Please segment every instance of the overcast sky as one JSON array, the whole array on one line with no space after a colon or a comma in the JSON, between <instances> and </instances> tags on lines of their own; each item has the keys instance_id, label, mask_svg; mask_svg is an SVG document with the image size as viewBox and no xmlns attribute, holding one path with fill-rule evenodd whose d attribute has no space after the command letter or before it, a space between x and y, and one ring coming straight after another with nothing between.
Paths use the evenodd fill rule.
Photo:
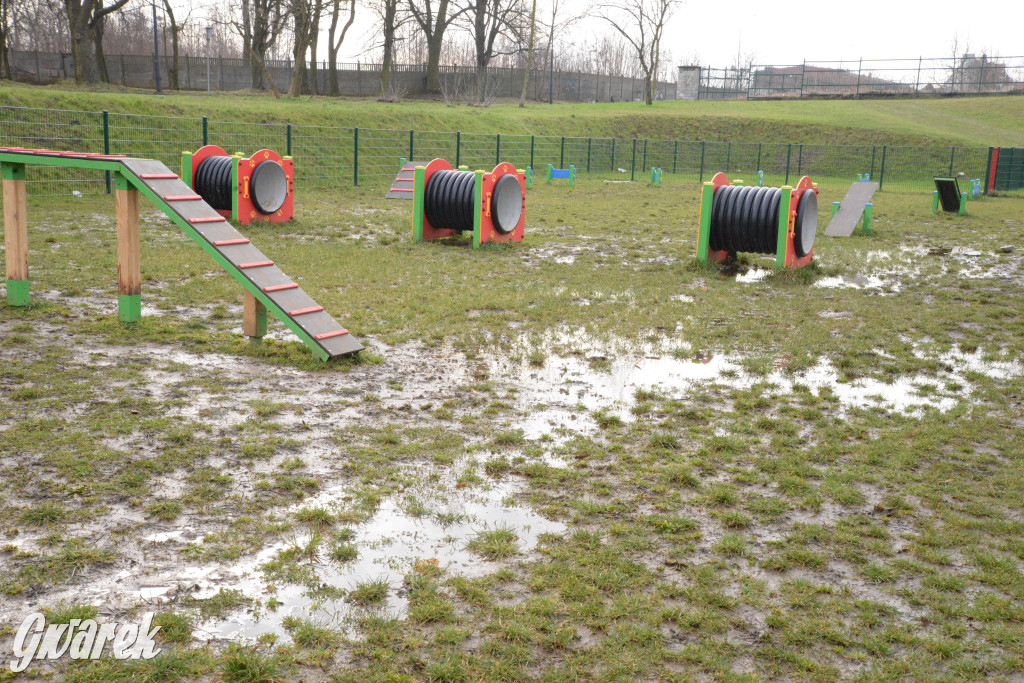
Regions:
<instances>
[{"instance_id":1,"label":"overcast sky","mask_svg":"<svg viewBox=\"0 0 1024 683\"><path fill-rule=\"evenodd\" d=\"M808 2L807 9L794 11L798 4L737 0L728 3L690 0L679 7L662 41L677 65L697 54L701 63L718 67L733 65L738 51L755 57L755 62L771 64L798 64L805 60L856 60L861 57L882 59L950 56L953 37L959 35L961 45L969 41L971 52L1015 56L1024 54L1024 5L1018 0L1002 0L980 3L933 0L929 3L894 0L861 0L857 2ZM369 12L364 10L353 26L348 49L343 48L345 61L360 59L363 47L372 37L373 23ZM604 33L608 28L600 19L590 18L573 30L572 36ZM595 4L592 0L563 0L571 12L582 13ZM547 0L539 0L539 14Z\"/></svg>"}]
</instances>

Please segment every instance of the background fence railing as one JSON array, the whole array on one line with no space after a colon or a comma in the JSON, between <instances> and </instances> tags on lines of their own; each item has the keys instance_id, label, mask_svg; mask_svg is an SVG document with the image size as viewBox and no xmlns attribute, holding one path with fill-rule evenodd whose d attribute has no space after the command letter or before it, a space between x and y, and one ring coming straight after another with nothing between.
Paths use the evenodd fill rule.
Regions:
<instances>
[{"instance_id":1,"label":"background fence railing","mask_svg":"<svg viewBox=\"0 0 1024 683\"><path fill-rule=\"evenodd\" d=\"M439 156L475 168L491 168L501 160L532 169L541 182L548 163L562 169L574 164L578 172L642 181L652 166L662 168L667 181L708 181L717 170L748 182L763 170L766 184L779 186L809 175L822 187L842 190L858 174L869 174L887 191L931 191L933 176L962 175L963 179L988 178L988 147L859 145L733 142L495 134L316 126L282 123L259 124L191 118L9 107L0 107L0 145L111 153L158 159L173 169L179 168L181 151L197 149L204 144L216 144L231 152L251 153L266 147L294 157L296 182L300 192L306 188L379 187L393 180L402 158L426 161ZM32 168L30 191L35 196L110 191L106 179L79 170Z\"/></svg>"},{"instance_id":2,"label":"background fence railing","mask_svg":"<svg viewBox=\"0 0 1024 683\"><path fill-rule=\"evenodd\" d=\"M994 57L984 55L966 54L960 57L884 60L818 61L792 65L751 65L746 67L725 69L701 67L695 93L679 89L680 97L691 99L774 99L785 98L999 94L1024 93L1024 56Z\"/></svg>"},{"instance_id":3,"label":"background fence railing","mask_svg":"<svg viewBox=\"0 0 1024 683\"><path fill-rule=\"evenodd\" d=\"M532 99L580 102L625 102L642 101L644 97L644 80L640 78L559 70L533 69L530 74L528 97ZM248 60L239 58L180 56L177 67L177 82L180 90L235 91L254 87L254 70ZM34 84L48 84L74 77L74 61L69 53L11 50L10 55L14 80ZM151 89L155 87L153 55L105 55L105 62L110 82L121 86ZM336 70L336 93L347 96L374 97L380 92L381 64L339 63ZM445 65L440 68L439 79L446 96L457 99L470 97L476 93L476 72L474 67ZM521 92L524 69L493 66L488 68L486 92L488 98L518 98ZM389 91L394 95L423 93L426 85L426 64L391 66ZM266 67L276 89L283 92L288 89L292 77L293 61L267 60ZM307 63L312 92L325 95L330 93L330 71L326 62ZM655 99L676 99L675 83L658 81ZM165 54L159 60L163 89L170 90L169 72L174 61ZM255 79L265 79L263 69L256 69Z\"/></svg>"}]
</instances>

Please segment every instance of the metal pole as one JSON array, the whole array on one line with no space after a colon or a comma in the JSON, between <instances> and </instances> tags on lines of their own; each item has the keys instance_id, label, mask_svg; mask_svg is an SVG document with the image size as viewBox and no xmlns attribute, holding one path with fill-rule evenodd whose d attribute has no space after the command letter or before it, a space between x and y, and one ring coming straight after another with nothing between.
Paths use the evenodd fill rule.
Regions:
<instances>
[{"instance_id":1,"label":"metal pole","mask_svg":"<svg viewBox=\"0 0 1024 683\"><path fill-rule=\"evenodd\" d=\"M531 134L530 147L530 165L532 171L534 164L535 139L535 136Z\"/></svg>"},{"instance_id":2,"label":"metal pole","mask_svg":"<svg viewBox=\"0 0 1024 683\"><path fill-rule=\"evenodd\" d=\"M785 180L784 184L789 185L790 166L791 156L791 150L792 144L788 142L787 147L787 156L786 167Z\"/></svg>"},{"instance_id":3,"label":"metal pole","mask_svg":"<svg viewBox=\"0 0 1024 683\"><path fill-rule=\"evenodd\" d=\"M699 171L699 182L703 183L704 167L705 161L706 141L702 141L701 144L700 173Z\"/></svg>"},{"instance_id":4,"label":"metal pole","mask_svg":"<svg viewBox=\"0 0 1024 683\"><path fill-rule=\"evenodd\" d=\"M409 135L409 156L408 158L410 162L414 160L414 130L410 128Z\"/></svg>"},{"instance_id":5,"label":"metal pole","mask_svg":"<svg viewBox=\"0 0 1024 683\"><path fill-rule=\"evenodd\" d=\"M587 164L586 169L588 173L590 172L591 158L592 137L588 137L587 154Z\"/></svg>"},{"instance_id":6,"label":"metal pole","mask_svg":"<svg viewBox=\"0 0 1024 683\"><path fill-rule=\"evenodd\" d=\"M288 123L286 126L286 152L288 156L292 156L292 124Z\"/></svg>"},{"instance_id":7,"label":"metal pole","mask_svg":"<svg viewBox=\"0 0 1024 683\"><path fill-rule=\"evenodd\" d=\"M676 174L677 170L678 144L678 138L674 142L673 166L672 174Z\"/></svg>"},{"instance_id":8,"label":"metal pole","mask_svg":"<svg viewBox=\"0 0 1024 683\"><path fill-rule=\"evenodd\" d=\"M635 165L636 155L637 139L633 137L632 142L632 148L631 171L631 177L630 175L631 182L635 180Z\"/></svg>"},{"instance_id":9,"label":"metal pole","mask_svg":"<svg viewBox=\"0 0 1024 683\"><path fill-rule=\"evenodd\" d=\"M457 131L456 134L456 169L460 166L461 140L461 131Z\"/></svg>"},{"instance_id":10,"label":"metal pole","mask_svg":"<svg viewBox=\"0 0 1024 683\"><path fill-rule=\"evenodd\" d=\"M359 129L357 126L354 130L354 141L353 154L354 166L353 173L354 185L358 187L358 163L359 141Z\"/></svg>"},{"instance_id":11,"label":"metal pole","mask_svg":"<svg viewBox=\"0 0 1024 683\"><path fill-rule=\"evenodd\" d=\"M879 190L881 190L884 182L885 165L887 153L887 145L883 145L883 150L881 162L881 167L879 175Z\"/></svg>"},{"instance_id":12,"label":"metal pole","mask_svg":"<svg viewBox=\"0 0 1024 683\"><path fill-rule=\"evenodd\" d=\"M500 152L501 148L500 141L500 133L496 133L496 151L495 164L496 166L501 163L500 160Z\"/></svg>"},{"instance_id":13,"label":"metal pole","mask_svg":"<svg viewBox=\"0 0 1024 683\"><path fill-rule=\"evenodd\" d=\"M156 94L162 94L159 63L159 50L157 24L157 18L155 0L152 4L153 37L154 51L154 75Z\"/></svg>"},{"instance_id":14,"label":"metal pole","mask_svg":"<svg viewBox=\"0 0 1024 683\"><path fill-rule=\"evenodd\" d=\"M565 142L565 138L564 136L561 137L560 158L559 168L565 168L564 158Z\"/></svg>"},{"instance_id":15,"label":"metal pole","mask_svg":"<svg viewBox=\"0 0 1024 683\"><path fill-rule=\"evenodd\" d=\"M208 145L208 120L206 116L202 116L202 130L203 144L204 146Z\"/></svg>"},{"instance_id":16,"label":"metal pole","mask_svg":"<svg viewBox=\"0 0 1024 683\"><path fill-rule=\"evenodd\" d=\"M951 150L949 166L949 176L952 177L954 165L955 151L955 146L951 146Z\"/></svg>"},{"instance_id":17,"label":"metal pole","mask_svg":"<svg viewBox=\"0 0 1024 683\"><path fill-rule=\"evenodd\" d=\"M205 30L206 32L206 67L207 75L206 73L207 90L208 96L211 92L210 75L210 46L213 30L213 26L207 26Z\"/></svg>"}]
</instances>

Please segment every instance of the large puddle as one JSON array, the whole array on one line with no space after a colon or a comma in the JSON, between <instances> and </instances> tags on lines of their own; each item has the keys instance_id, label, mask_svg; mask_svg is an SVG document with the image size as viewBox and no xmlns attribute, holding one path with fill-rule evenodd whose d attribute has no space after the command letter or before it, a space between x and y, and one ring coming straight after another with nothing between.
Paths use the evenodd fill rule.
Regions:
<instances>
[{"instance_id":1,"label":"large puddle","mask_svg":"<svg viewBox=\"0 0 1024 683\"><path fill-rule=\"evenodd\" d=\"M188 577L195 582L194 598L210 598L222 590L238 590L266 605L271 599L277 603L275 610L264 607L201 625L194 634L198 639L252 639L267 633L288 640L282 621L290 616L348 631L354 617L369 614L402 618L409 609L403 579L419 563L428 563L450 575L473 577L489 574L502 566L500 561L491 561L470 549L470 543L483 532L503 530L513 533L516 552L508 561L529 557L543 533L562 533L566 528L514 503L511 497L524 486L520 478L508 478L483 489L452 486L418 488L384 500L370 520L349 527L354 534L347 543L359 553L353 559L331 560L330 543L324 542L316 553L305 552L289 561L303 564L313 577L321 597L325 587L343 597L317 598L306 586L279 582L263 572L266 565L295 548L309 548L314 532L305 529L261 551L251 558L228 569L215 565L187 567L176 571L175 578ZM304 509L319 509L335 514L346 510L347 489L340 487L322 492L289 510L292 514ZM378 594L371 604L353 604L353 591L372 583ZM153 542L177 539L176 533L150 537ZM151 587L155 594L167 593L171 588Z\"/></svg>"}]
</instances>

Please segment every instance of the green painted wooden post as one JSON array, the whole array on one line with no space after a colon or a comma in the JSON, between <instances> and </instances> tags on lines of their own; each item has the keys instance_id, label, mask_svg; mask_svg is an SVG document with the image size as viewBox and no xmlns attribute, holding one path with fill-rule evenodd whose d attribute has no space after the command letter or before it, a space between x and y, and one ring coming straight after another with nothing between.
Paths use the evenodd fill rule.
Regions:
<instances>
[{"instance_id":1,"label":"green painted wooden post","mask_svg":"<svg viewBox=\"0 0 1024 683\"><path fill-rule=\"evenodd\" d=\"M103 109L102 113L103 135L103 154L110 154L109 116L108 111ZM105 186L107 194L111 194L111 175L109 171L105 171Z\"/></svg>"},{"instance_id":2,"label":"green painted wooden post","mask_svg":"<svg viewBox=\"0 0 1024 683\"><path fill-rule=\"evenodd\" d=\"M359 186L359 127L354 127L353 150L353 177L355 186Z\"/></svg>"},{"instance_id":3,"label":"green painted wooden post","mask_svg":"<svg viewBox=\"0 0 1024 683\"><path fill-rule=\"evenodd\" d=\"M409 153L408 160L413 162L414 158L414 130L410 128L409 135Z\"/></svg>"},{"instance_id":4,"label":"green painted wooden post","mask_svg":"<svg viewBox=\"0 0 1024 683\"><path fill-rule=\"evenodd\" d=\"M288 123L286 126L286 155L290 157L292 154L292 124Z\"/></svg>"},{"instance_id":5,"label":"green painted wooden post","mask_svg":"<svg viewBox=\"0 0 1024 683\"><path fill-rule=\"evenodd\" d=\"M425 181L425 168L421 166L417 166L414 171L414 196L412 238L414 242L419 242L423 241L424 191Z\"/></svg>"},{"instance_id":6,"label":"green painted wooden post","mask_svg":"<svg viewBox=\"0 0 1024 683\"><path fill-rule=\"evenodd\" d=\"M991 181L992 167L992 160L995 147L988 147L988 154L985 177L985 182L982 194L987 195Z\"/></svg>"},{"instance_id":7,"label":"green painted wooden post","mask_svg":"<svg viewBox=\"0 0 1024 683\"><path fill-rule=\"evenodd\" d=\"M711 218L711 214L713 203L714 186L710 181L702 185L701 204L699 222L699 231L697 252L696 256L699 263L707 263L709 254L709 241Z\"/></svg>"},{"instance_id":8,"label":"green painted wooden post","mask_svg":"<svg viewBox=\"0 0 1024 683\"><path fill-rule=\"evenodd\" d=\"M561 137L560 160L559 167L560 169L565 168L564 158L565 144L565 137L563 136Z\"/></svg>"},{"instance_id":9,"label":"green painted wooden post","mask_svg":"<svg viewBox=\"0 0 1024 683\"><path fill-rule=\"evenodd\" d=\"M886 159L887 153L887 145L883 145L880 173L879 174L879 190L881 190L883 186L884 180Z\"/></svg>"},{"instance_id":10,"label":"green painted wooden post","mask_svg":"<svg viewBox=\"0 0 1024 683\"><path fill-rule=\"evenodd\" d=\"M871 230L870 226L873 212L873 203L867 203L864 209L862 230L864 235L871 235Z\"/></svg>"},{"instance_id":11,"label":"green painted wooden post","mask_svg":"<svg viewBox=\"0 0 1024 683\"><path fill-rule=\"evenodd\" d=\"M474 220L473 243L473 248L478 249L481 245L481 224L482 202L482 184L484 172L480 170L475 171L474 194Z\"/></svg>"},{"instance_id":12,"label":"green painted wooden post","mask_svg":"<svg viewBox=\"0 0 1024 683\"><path fill-rule=\"evenodd\" d=\"M784 184L788 186L789 184L790 169L791 157L791 150L792 144L787 142L787 156L785 178Z\"/></svg>"},{"instance_id":13,"label":"green painted wooden post","mask_svg":"<svg viewBox=\"0 0 1024 683\"><path fill-rule=\"evenodd\" d=\"M204 146L208 145L208 120L206 116L202 116L202 137Z\"/></svg>"},{"instance_id":14,"label":"green painted wooden post","mask_svg":"<svg viewBox=\"0 0 1024 683\"><path fill-rule=\"evenodd\" d=\"M633 137L632 142L632 154L631 163L630 180L633 181L635 180L635 169L636 155L637 139Z\"/></svg>"},{"instance_id":15,"label":"green painted wooden post","mask_svg":"<svg viewBox=\"0 0 1024 683\"><path fill-rule=\"evenodd\" d=\"M456 152L455 156L456 164L455 164L457 169L460 165L461 143L461 131L456 131Z\"/></svg>"},{"instance_id":16,"label":"green painted wooden post","mask_svg":"<svg viewBox=\"0 0 1024 683\"><path fill-rule=\"evenodd\" d=\"M701 141L701 155L700 162L699 181L703 182L704 169L705 161L706 141Z\"/></svg>"},{"instance_id":17,"label":"green painted wooden post","mask_svg":"<svg viewBox=\"0 0 1024 683\"><path fill-rule=\"evenodd\" d=\"M788 239L788 232L789 214L791 202L792 188L787 185L781 188L781 197L778 221L777 249L776 258L776 268L780 269L785 267L786 244Z\"/></svg>"},{"instance_id":18,"label":"green painted wooden post","mask_svg":"<svg viewBox=\"0 0 1024 683\"><path fill-rule=\"evenodd\" d=\"M4 162L0 166L0 178L6 181L19 181L10 184L6 189L4 200L13 204L16 217L12 224L5 225L6 267L6 288L8 305L18 307L28 306L30 302L30 284L28 266L27 219L25 215L27 200L25 164ZM10 208L5 205L5 213Z\"/></svg>"}]
</instances>

